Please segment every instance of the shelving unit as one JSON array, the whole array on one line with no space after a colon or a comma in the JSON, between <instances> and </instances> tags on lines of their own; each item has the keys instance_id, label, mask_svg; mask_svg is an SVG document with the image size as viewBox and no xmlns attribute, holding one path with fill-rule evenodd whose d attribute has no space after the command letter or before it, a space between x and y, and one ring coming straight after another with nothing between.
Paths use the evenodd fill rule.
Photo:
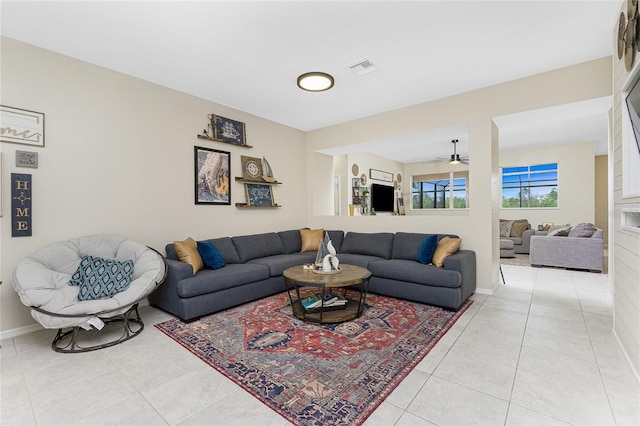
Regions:
<instances>
[{"instance_id":1,"label":"shelving unit","mask_svg":"<svg viewBox=\"0 0 640 426\"><path fill-rule=\"evenodd\" d=\"M245 193L247 184L270 185L270 186L275 185L281 185L283 182L276 181L272 182L262 181L257 181L247 180L242 177L234 177L235 181L239 183L243 183L245 186ZM279 208L283 206L277 204L265 205L251 205L247 202L248 203L235 203L236 208L263 208L261 209L268 208ZM273 202L273 195L270 196Z\"/></svg>"},{"instance_id":2,"label":"shelving unit","mask_svg":"<svg viewBox=\"0 0 640 426\"><path fill-rule=\"evenodd\" d=\"M240 144L223 140L204 135L199 134L197 136L199 139L203 139L211 141L224 143L236 146L247 148L253 148L253 146L245 144Z\"/></svg>"},{"instance_id":3,"label":"shelving unit","mask_svg":"<svg viewBox=\"0 0 640 426\"><path fill-rule=\"evenodd\" d=\"M364 186L360 186L360 178L352 178L352 204L357 205L362 207L364 203L364 212L361 211L361 213L365 213L368 209L369 205L369 199L370 197L368 193L364 193L365 190L368 190L368 187Z\"/></svg>"}]
</instances>

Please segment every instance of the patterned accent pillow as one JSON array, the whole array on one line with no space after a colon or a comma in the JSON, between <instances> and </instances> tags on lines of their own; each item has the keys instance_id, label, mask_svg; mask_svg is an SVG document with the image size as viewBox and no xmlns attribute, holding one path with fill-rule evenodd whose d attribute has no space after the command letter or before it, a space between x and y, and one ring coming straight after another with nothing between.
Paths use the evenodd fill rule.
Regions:
<instances>
[{"instance_id":1,"label":"patterned accent pillow","mask_svg":"<svg viewBox=\"0 0 640 426\"><path fill-rule=\"evenodd\" d=\"M506 237L504 238L510 237L512 228L514 221L508 220L502 220L501 218L500 223L500 237Z\"/></svg>"},{"instance_id":2,"label":"patterned accent pillow","mask_svg":"<svg viewBox=\"0 0 640 426\"><path fill-rule=\"evenodd\" d=\"M553 229L547 233L547 236L568 236L568 235L571 230L571 226L570 225L567 225Z\"/></svg>"},{"instance_id":3,"label":"patterned accent pillow","mask_svg":"<svg viewBox=\"0 0 640 426\"><path fill-rule=\"evenodd\" d=\"M131 278L134 268L133 260L119 261L86 255L83 256L77 269L72 276L69 285L80 286L78 297L79 301L107 298L112 296L127 289L131 282Z\"/></svg>"}]
</instances>

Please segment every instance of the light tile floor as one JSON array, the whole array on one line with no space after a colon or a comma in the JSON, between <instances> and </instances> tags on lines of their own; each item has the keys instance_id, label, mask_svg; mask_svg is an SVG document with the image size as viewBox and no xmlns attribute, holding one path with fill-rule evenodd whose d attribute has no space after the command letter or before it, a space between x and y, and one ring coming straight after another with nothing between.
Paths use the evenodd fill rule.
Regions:
<instances>
[{"instance_id":1,"label":"light tile floor","mask_svg":"<svg viewBox=\"0 0 640 426\"><path fill-rule=\"evenodd\" d=\"M640 388L612 332L611 304L607 294L607 275L584 272L502 265L507 283L492 296L473 295L475 302L426 357L367 421L366 425L640 425ZM46 330L1 341L0 423L4 425L35 424L43 425L100 424L129 425L287 425L287 421L158 331L152 324L168 319L169 315L150 307L143 307L141 313L147 325L141 336L114 347L83 354L58 354L49 349L54 332Z\"/></svg>"}]
</instances>

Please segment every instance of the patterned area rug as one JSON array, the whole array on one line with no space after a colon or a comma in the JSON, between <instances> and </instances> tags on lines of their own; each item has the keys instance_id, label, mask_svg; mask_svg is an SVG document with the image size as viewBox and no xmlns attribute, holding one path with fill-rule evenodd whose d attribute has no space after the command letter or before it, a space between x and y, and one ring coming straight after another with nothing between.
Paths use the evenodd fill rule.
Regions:
<instances>
[{"instance_id":1,"label":"patterned area rug","mask_svg":"<svg viewBox=\"0 0 640 426\"><path fill-rule=\"evenodd\" d=\"M500 263L502 264L520 266L531 266L530 263L529 258L529 254L516 254L514 258L500 258Z\"/></svg>"},{"instance_id":2,"label":"patterned area rug","mask_svg":"<svg viewBox=\"0 0 640 426\"><path fill-rule=\"evenodd\" d=\"M294 424L301 425L359 425L367 418L422 359L468 307L473 302L469 301L456 313L431 306L369 294L363 317L345 323L319 326L305 323L293 316L287 294L283 293L203 318L188 324L174 318L155 326Z\"/></svg>"}]
</instances>

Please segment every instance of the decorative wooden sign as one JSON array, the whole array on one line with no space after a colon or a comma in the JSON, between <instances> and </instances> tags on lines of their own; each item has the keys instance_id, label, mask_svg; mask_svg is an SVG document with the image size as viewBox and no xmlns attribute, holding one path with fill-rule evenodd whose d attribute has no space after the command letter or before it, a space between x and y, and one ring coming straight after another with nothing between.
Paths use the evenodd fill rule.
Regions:
<instances>
[{"instance_id":1,"label":"decorative wooden sign","mask_svg":"<svg viewBox=\"0 0 640 426\"><path fill-rule=\"evenodd\" d=\"M6 142L15 143L40 147L44 147L44 113L3 106L0 105L0 142Z\"/></svg>"},{"instance_id":2,"label":"decorative wooden sign","mask_svg":"<svg viewBox=\"0 0 640 426\"><path fill-rule=\"evenodd\" d=\"M21 174L11 173L11 192L12 226L12 237L32 236L32 184L32 175L28 174Z\"/></svg>"}]
</instances>

